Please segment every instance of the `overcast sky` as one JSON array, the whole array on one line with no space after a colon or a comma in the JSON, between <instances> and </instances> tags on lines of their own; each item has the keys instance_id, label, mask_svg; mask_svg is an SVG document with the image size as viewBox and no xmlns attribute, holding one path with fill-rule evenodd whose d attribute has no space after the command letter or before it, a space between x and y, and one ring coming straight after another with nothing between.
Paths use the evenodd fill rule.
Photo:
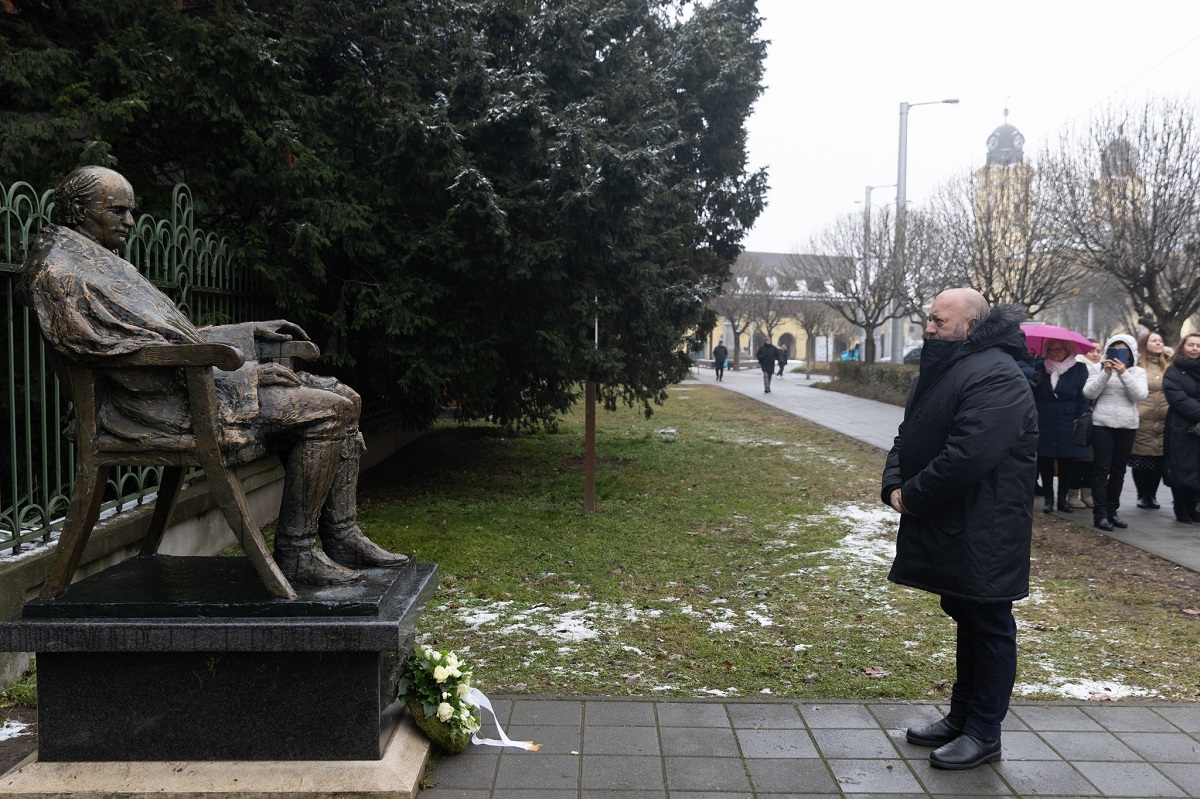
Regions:
<instances>
[{"instance_id":1,"label":"overcast sky","mask_svg":"<svg viewBox=\"0 0 1200 799\"><path fill-rule=\"evenodd\" d=\"M907 195L911 207L948 179L984 164L987 138L1009 108L1008 120L1025 134L1027 158L1071 125L1085 125L1092 113L1113 104L1143 104L1148 94L1200 97L1200 0L832 0L758 0L762 38L769 40L764 92L748 122L750 166L769 168L769 205L743 243L747 251L804 252L813 234L841 215L861 212L865 186L896 183L900 104L959 98L959 104L918 106L909 110ZM895 203L895 188L875 189L871 204Z\"/></svg>"}]
</instances>

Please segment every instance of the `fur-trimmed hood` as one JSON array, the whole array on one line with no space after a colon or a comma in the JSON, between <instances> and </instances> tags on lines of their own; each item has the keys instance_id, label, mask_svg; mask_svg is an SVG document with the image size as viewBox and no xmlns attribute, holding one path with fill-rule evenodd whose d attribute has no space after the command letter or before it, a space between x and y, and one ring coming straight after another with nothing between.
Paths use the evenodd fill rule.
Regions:
<instances>
[{"instance_id":1,"label":"fur-trimmed hood","mask_svg":"<svg viewBox=\"0 0 1200 799\"><path fill-rule=\"evenodd\" d=\"M1028 352L1024 333L1019 326L1029 317L1025 309L1017 305L998 305L992 309L986 317L976 325L967 338L970 349L977 350L995 346L1003 349L1019 362L1027 360Z\"/></svg>"}]
</instances>

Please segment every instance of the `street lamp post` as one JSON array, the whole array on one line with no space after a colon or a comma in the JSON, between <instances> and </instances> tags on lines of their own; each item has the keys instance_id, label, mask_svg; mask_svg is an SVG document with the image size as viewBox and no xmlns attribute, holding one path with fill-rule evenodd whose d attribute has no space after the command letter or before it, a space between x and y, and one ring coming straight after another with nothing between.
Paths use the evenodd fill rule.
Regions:
<instances>
[{"instance_id":1,"label":"street lamp post","mask_svg":"<svg viewBox=\"0 0 1200 799\"><path fill-rule=\"evenodd\" d=\"M944 100L913 103L901 102L899 106L899 132L897 190L896 203L896 241L895 254L897 269L902 275L904 264L906 193L907 169L907 130L909 109L920 105L941 104L957 104L960 100L953 98ZM902 362L904 340L906 336L904 318L898 317L892 320L891 362L896 363Z\"/></svg>"}]
</instances>

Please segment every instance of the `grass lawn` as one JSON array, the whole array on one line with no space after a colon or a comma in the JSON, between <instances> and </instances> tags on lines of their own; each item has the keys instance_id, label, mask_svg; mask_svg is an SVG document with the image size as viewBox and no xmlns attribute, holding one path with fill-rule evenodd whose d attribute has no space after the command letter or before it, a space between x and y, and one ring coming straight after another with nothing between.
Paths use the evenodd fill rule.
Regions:
<instances>
[{"instance_id":1,"label":"grass lawn","mask_svg":"<svg viewBox=\"0 0 1200 799\"><path fill-rule=\"evenodd\" d=\"M384 546L441 564L441 584L420 622L420 641L455 650L474 668L475 683L489 694L513 694L945 699L953 672L953 623L942 615L934 596L887 583L897 517L878 500L882 452L715 386L685 382L648 421L637 410L598 413L597 512L583 512L583 410L563 418L556 432L513 435L488 427L443 426L365 475L359 504L362 527ZM1200 701L1200 672L1193 661L1200 644L1200 576L1055 517L1036 514L1033 596L1017 605L1021 654L1017 695L1040 699L1145 697Z\"/></svg>"}]
</instances>

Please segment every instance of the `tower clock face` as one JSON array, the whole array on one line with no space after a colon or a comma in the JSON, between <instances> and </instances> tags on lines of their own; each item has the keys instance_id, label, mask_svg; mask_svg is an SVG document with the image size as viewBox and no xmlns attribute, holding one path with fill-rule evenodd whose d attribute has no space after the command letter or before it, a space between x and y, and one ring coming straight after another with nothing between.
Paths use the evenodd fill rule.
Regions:
<instances>
[{"instance_id":1,"label":"tower clock face","mask_svg":"<svg viewBox=\"0 0 1200 799\"><path fill-rule=\"evenodd\" d=\"M1015 148L1021 148L1025 142L1024 136L1019 132L1014 132L1012 138L1012 142Z\"/></svg>"},{"instance_id":2,"label":"tower clock face","mask_svg":"<svg viewBox=\"0 0 1200 799\"><path fill-rule=\"evenodd\" d=\"M998 148L999 144L999 136L993 133L987 140L987 146L989 150L994 150Z\"/></svg>"}]
</instances>

